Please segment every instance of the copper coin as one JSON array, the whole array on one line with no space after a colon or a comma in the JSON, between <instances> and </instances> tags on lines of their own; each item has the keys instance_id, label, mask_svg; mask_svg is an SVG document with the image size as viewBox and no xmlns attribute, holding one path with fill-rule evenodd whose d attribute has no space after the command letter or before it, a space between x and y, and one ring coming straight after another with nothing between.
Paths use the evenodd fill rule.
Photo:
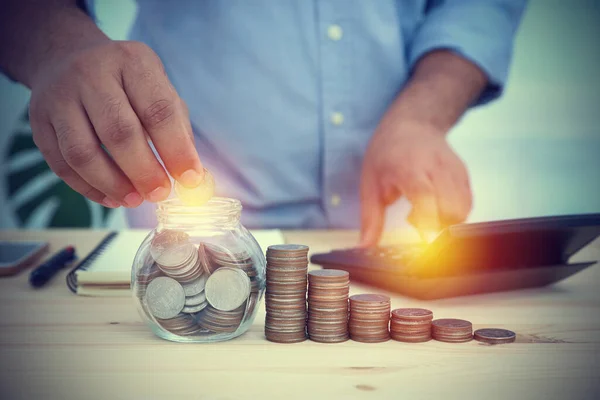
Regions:
<instances>
[{"instance_id":1,"label":"copper coin","mask_svg":"<svg viewBox=\"0 0 600 400\"><path fill-rule=\"evenodd\" d=\"M432 327L435 329L451 331L458 331L463 330L472 329L472 325L469 321L458 319L438 319L433 321L432 322Z\"/></svg>"},{"instance_id":2,"label":"copper coin","mask_svg":"<svg viewBox=\"0 0 600 400\"><path fill-rule=\"evenodd\" d=\"M386 304L390 302L390 298L388 296L376 294L357 294L359 295L354 295L350 297L351 302L362 303L386 303Z\"/></svg>"},{"instance_id":3,"label":"copper coin","mask_svg":"<svg viewBox=\"0 0 600 400\"><path fill-rule=\"evenodd\" d=\"M379 343L386 342L390 340L390 336L385 337L375 338L370 338L358 337L350 335L350 339L354 341L365 343Z\"/></svg>"},{"instance_id":4,"label":"copper coin","mask_svg":"<svg viewBox=\"0 0 600 400\"><path fill-rule=\"evenodd\" d=\"M392 311L392 316L401 320L433 320L433 315L432 311L426 309L418 308L400 308Z\"/></svg>"},{"instance_id":5,"label":"copper coin","mask_svg":"<svg viewBox=\"0 0 600 400\"><path fill-rule=\"evenodd\" d=\"M390 334L391 339L402 342L413 343L417 343L426 342L432 340L432 339L431 335L414 336L410 336L400 335Z\"/></svg>"},{"instance_id":6,"label":"copper coin","mask_svg":"<svg viewBox=\"0 0 600 400\"><path fill-rule=\"evenodd\" d=\"M445 342L450 343L459 343L468 342L472 340L472 336L468 336L456 338L440 337L441 336L432 335L432 338L437 341Z\"/></svg>"},{"instance_id":7,"label":"copper coin","mask_svg":"<svg viewBox=\"0 0 600 400\"><path fill-rule=\"evenodd\" d=\"M345 342L349 340L349 335L329 336L317 335L313 335L309 337L311 341L322 343L340 343Z\"/></svg>"}]
</instances>

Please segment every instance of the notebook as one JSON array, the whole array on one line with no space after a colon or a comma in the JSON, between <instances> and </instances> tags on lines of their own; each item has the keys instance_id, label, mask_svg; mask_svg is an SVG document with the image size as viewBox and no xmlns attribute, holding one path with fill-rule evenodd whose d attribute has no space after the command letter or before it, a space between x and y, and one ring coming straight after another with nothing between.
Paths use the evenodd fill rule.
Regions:
<instances>
[{"instance_id":1,"label":"notebook","mask_svg":"<svg viewBox=\"0 0 600 400\"><path fill-rule=\"evenodd\" d=\"M132 230L125 230L118 232L113 232L103 239L100 244L67 275L67 283L70 289L78 295L91 296L129 296L132 264L139 246L148 234L148 231ZM284 238L280 230L256 230L252 233L264 252L269 245L284 243Z\"/></svg>"}]
</instances>

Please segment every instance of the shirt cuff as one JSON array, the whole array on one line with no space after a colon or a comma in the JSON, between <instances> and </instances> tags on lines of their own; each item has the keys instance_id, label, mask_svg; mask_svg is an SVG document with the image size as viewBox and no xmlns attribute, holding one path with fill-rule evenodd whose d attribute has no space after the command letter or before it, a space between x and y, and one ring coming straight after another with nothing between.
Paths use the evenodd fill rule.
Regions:
<instances>
[{"instance_id":1,"label":"shirt cuff","mask_svg":"<svg viewBox=\"0 0 600 400\"><path fill-rule=\"evenodd\" d=\"M474 105L481 105L489 102L497 98L501 95L507 80L509 67L512 56L513 41L525 6L526 0L498 1L493 4L486 0L464 1L456 0L438 6L429 11L414 38L408 54L409 64L412 70L421 57L434 50L445 49L452 51L477 65L486 75L488 79L488 85Z\"/></svg>"}]
</instances>

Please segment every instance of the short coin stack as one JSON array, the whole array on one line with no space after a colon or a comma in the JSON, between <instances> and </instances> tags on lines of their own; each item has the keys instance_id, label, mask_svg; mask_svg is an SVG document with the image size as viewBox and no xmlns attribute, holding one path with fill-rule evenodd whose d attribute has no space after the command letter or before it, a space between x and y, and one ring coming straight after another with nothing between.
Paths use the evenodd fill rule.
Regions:
<instances>
[{"instance_id":1,"label":"short coin stack","mask_svg":"<svg viewBox=\"0 0 600 400\"><path fill-rule=\"evenodd\" d=\"M418 342L423 342L431 340L431 322L433 318L433 313L429 310L418 308L400 308L392 311L391 315L390 334L391 338L398 341L415 343Z\"/></svg>"},{"instance_id":2,"label":"short coin stack","mask_svg":"<svg viewBox=\"0 0 600 400\"><path fill-rule=\"evenodd\" d=\"M389 296L374 294L359 294L350 297L350 303L349 328L350 338L355 341L370 343L383 342L389 340L389 330L390 310L391 308Z\"/></svg>"},{"instance_id":3,"label":"short coin stack","mask_svg":"<svg viewBox=\"0 0 600 400\"><path fill-rule=\"evenodd\" d=\"M308 335L311 340L319 342L330 343L342 342L348 340L349 336L348 331L348 311L349 279L349 273L345 271L330 269L312 271L308 273L308 321L307 325Z\"/></svg>"},{"instance_id":4,"label":"short coin stack","mask_svg":"<svg viewBox=\"0 0 600 400\"><path fill-rule=\"evenodd\" d=\"M306 298L308 255L308 246L288 244L270 246L267 250L266 282L267 282L265 302L266 306L265 335L268 341L283 343L294 343L306 340Z\"/></svg>"},{"instance_id":5,"label":"short coin stack","mask_svg":"<svg viewBox=\"0 0 600 400\"><path fill-rule=\"evenodd\" d=\"M454 343L467 342L472 339L472 326L471 322L459 319L437 319L432 322L432 336L434 340L445 342Z\"/></svg>"}]
</instances>

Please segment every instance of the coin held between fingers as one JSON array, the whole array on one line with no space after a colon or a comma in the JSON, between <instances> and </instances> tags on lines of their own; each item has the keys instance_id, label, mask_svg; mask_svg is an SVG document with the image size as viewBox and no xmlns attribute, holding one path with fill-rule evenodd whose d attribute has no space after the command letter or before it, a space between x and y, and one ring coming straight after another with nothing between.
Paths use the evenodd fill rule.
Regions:
<instances>
[{"instance_id":1,"label":"coin held between fingers","mask_svg":"<svg viewBox=\"0 0 600 400\"><path fill-rule=\"evenodd\" d=\"M187 188L177 181L174 183L175 191L182 203L188 206L202 206L212 198L214 194L214 189L215 185L213 176L208 170L204 169L204 177L200 184L193 188Z\"/></svg>"}]
</instances>

